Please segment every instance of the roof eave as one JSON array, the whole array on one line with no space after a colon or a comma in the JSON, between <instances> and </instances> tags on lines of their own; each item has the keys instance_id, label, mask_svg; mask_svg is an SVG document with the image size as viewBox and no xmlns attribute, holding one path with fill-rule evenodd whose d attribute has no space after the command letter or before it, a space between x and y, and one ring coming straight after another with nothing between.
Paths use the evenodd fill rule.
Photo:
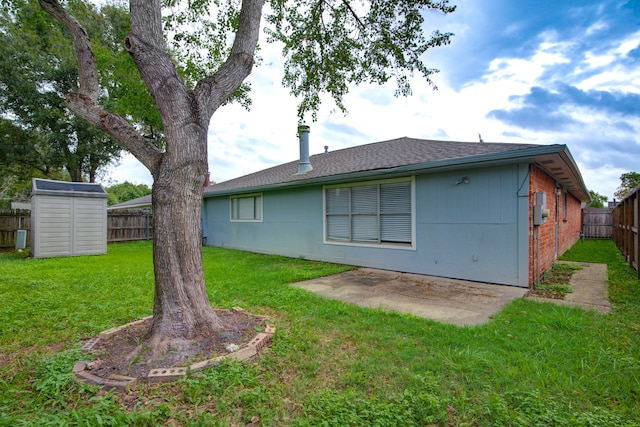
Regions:
<instances>
[{"instance_id":1,"label":"roof eave","mask_svg":"<svg viewBox=\"0 0 640 427\"><path fill-rule=\"evenodd\" d=\"M401 166L392 168L371 170L278 183L234 189L215 191L214 187L210 192L205 190L204 198L223 196L234 194L242 194L296 187L333 184L339 182L384 176L386 178L392 178L398 175L419 172L437 172L471 166L494 166L520 162L536 163L550 175L554 176L552 172L538 163L553 158L561 159L570 175L569 185L564 186L581 201L589 200L589 195L578 169L566 145L555 144L553 145L544 145L518 150L465 157Z\"/></svg>"}]
</instances>

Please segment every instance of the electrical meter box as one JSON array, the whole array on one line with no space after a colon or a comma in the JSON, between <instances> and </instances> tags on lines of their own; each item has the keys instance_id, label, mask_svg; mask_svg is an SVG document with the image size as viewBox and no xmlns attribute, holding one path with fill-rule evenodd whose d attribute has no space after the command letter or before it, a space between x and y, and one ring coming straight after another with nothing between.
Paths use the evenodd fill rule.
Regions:
<instances>
[{"instance_id":1,"label":"electrical meter box","mask_svg":"<svg viewBox=\"0 0 640 427\"><path fill-rule=\"evenodd\" d=\"M543 225L550 213L546 205L546 192L537 192L535 195L536 199L536 203L533 207L533 225L538 226Z\"/></svg>"}]
</instances>

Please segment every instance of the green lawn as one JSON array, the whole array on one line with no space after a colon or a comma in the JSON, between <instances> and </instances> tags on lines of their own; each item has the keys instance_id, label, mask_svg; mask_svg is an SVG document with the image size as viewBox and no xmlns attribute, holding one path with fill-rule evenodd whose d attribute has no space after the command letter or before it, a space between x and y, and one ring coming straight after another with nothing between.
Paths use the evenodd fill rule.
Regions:
<instances>
[{"instance_id":1,"label":"green lawn","mask_svg":"<svg viewBox=\"0 0 640 427\"><path fill-rule=\"evenodd\" d=\"M485 326L457 327L411 316L361 308L337 301L323 299L309 292L290 287L289 283L345 270L344 266L207 247L203 251L208 292L213 305L223 308L240 306L252 313L269 315L278 329L269 351L250 362L225 364L171 384L141 386L125 397L76 383L70 372L74 362L82 357L82 340L104 330L152 314L152 269L150 242L110 245L106 256L30 260L22 254L0 254L0 426L96 426L101 425L122 426L226 426L247 424L273 426L640 426L640 284L611 241L580 241L562 258L566 260L608 263L610 297L614 312L608 315L522 299L514 301Z\"/></svg>"}]
</instances>

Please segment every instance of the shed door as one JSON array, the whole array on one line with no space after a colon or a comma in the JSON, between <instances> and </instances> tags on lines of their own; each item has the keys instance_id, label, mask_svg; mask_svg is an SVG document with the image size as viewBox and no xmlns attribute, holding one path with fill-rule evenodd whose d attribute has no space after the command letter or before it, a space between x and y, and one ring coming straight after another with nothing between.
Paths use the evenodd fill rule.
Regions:
<instances>
[{"instance_id":1,"label":"shed door","mask_svg":"<svg viewBox=\"0 0 640 427\"><path fill-rule=\"evenodd\" d=\"M32 213L34 221L32 225L34 240L32 247L32 255L39 258L42 257L65 256L72 255L72 237L73 197L63 197L40 195L35 197L35 208Z\"/></svg>"}]
</instances>

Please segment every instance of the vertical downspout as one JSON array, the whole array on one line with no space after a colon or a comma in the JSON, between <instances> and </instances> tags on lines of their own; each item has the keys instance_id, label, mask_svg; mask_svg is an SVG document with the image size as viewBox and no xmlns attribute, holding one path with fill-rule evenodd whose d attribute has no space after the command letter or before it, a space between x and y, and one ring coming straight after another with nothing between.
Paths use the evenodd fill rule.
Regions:
<instances>
[{"instance_id":1,"label":"vertical downspout","mask_svg":"<svg viewBox=\"0 0 640 427\"><path fill-rule=\"evenodd\" d=\"M558 188L557 186L555 190L554 190L556 198L555 215L555 255L554 259L558 259L559 249L559 215L560 211L559 208L560 200L560 196L558 193Z\"/></svg>"},{"instance_id":2,"label":"vertical downspout","mask_svg":"<svg viewBox=\"0 0 640 427\"><path fill-rule=\"evenodd\" d=\"M540 263L541 265L540 256L540 232L541 226L536 226L537 233L536 242L537 247L536 249L537 253L536 256L537 260L536 267L536 277L533 284L537 284L540 280Z\"/></svg>"}]
</instances>

